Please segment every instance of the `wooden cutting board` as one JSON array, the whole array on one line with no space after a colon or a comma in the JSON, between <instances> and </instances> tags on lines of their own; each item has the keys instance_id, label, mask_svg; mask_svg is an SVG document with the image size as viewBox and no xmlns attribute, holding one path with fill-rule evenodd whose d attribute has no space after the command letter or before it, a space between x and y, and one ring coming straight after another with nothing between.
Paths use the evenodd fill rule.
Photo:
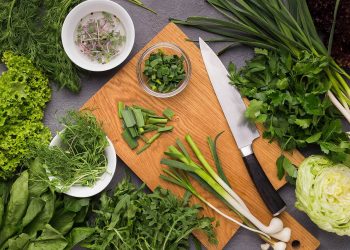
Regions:
<instances>
[{"instance_id":1,"label":"wooden cutting board","mask_svg":"<svg viewBox=\"0 0 350 250\"><path fill-rule=\"evenodd\" d=\"M147 185L152 190L160 185L171 190L178 195L183 194L183 190L169 183L162 181L159 177L165 167L160 164L160 160L164 157L163 153L169 145L174 145L177 138L184 139L185 134L190 133L206 157L213 164L206 141L207 136L213 137L220 131L226 131L218 141L218 151L226 174L233 188L244 200L255 216L267 224L271 218L271 215L260 198L248 174L210 82L198 48L195 44L185 41L186 35L175 25L170 23L158 34L138 53L109 81L82 107L92 109L95 115L103 124L104 129L116 148L117 154ZM177 96L166 99L161 99L150 96L139 86L136 73L136 66L139 58L144 50L157 43L165 41L175 43L183 49L189 57L192 65L192 74L190 82L186 89ZM121 136L122 127L117 115L117 101L122 101L128 105L137 104L155 111L160 114L166 107L170 107L176 114L172 122L175 127L173 132L164 134L148 149L139 156L126 145ZM253 147L257 157L263 168L276 190L286 183L277 179L275 162L282 150L275 143L270 144L267 140L260 138L254 141ZM236 232L238 226L219 216L206 206L202 212L207 216L214 217L221 223L216 229L219 244L215 246L208 243L206 238L199 233L195 234L208 249L222 249ZM293 249L291 243L295 240L300 241L300 250L315 249L319 246L319 241L285 211L280 216L286 226L292 228L292 238L289 245L289 249ZM198 189L206 199L225 212L234 216L232 212L228 211L220 201L194 183ZM296 164L300 164L304 157L296 151L287 156ZM255 247L260 250L260 245Z\"/></svg>"}]
</instances>

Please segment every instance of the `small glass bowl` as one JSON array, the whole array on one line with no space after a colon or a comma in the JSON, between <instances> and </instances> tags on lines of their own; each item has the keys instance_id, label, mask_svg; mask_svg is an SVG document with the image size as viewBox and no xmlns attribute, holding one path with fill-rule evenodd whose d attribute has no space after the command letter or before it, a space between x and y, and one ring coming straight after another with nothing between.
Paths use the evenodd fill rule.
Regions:
<instances>
[{"instance_id":1,"label":"small glass bowl","mask_svg":"<svg viewBox=\"0 0 350 250\"><path fill-rule=\"evenodd\" d=\"M137 69L137 74L139 83L146 92L151 95L156 97L163 98L168 98L176 95L185 89L189 82L191 74L191 66L189 58L183 50L175 44L167 42L162 42L152 46L145 51L141 56L138 62ZM184 67L186 74L185 78L181 81L176 89L170 92L164 93L154 91L149 87L147 83L148 77L143 74L144 69L145 65L145 62L149 57L151 53L155 53L159 50L162 50L165 54L172 55L178 55L179 57L184 56Z\"/></svg>"}]
</instances>

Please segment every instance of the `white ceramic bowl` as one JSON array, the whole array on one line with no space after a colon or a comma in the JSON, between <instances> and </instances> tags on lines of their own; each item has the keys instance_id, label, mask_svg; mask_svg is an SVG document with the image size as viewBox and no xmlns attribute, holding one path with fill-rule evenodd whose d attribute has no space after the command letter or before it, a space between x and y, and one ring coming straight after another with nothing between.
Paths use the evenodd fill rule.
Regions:
<instances>
[{"instance_id":1,"label":"white ceramic bowl","mask_svg":"<svg viewBox=\"0 0 350 250\"><path fill-rule=\"evenodd\" d=\"M124 8L115 2L108 0L87 0L78 5L69 12L64 21L61 32L61 37L63 46L66 53L72 62L84 69L91 71L105 71L113 68L121 64L128 56L133 48L135 37L135 32L134 25L130 16ZM75 31L81 19L93 12L103 12L101 11L107 12L118 17L123 25L125 30L126 40L123 50L109 62L105 64L98 63L97 61L93 61L81 52L75 42Z\"/></svg>"},{"instance_id":2,"label":"white ceramic bowl","mask_svg":"<svg viewBox=\"0 0 350 250\"><path fill-rule=\"evenodd\" d=\"M105 189L111 181L114 175L116 167L117 161L116 153L114 147L112 143L108 137L106 137L108 141L109 145L105 150L105 154L107 159L107 166L106 171L101 177L95 184L95 185L91 187L83 186L76 185L71 187L65 194L75 197L79 197L81 198L86 197L90 197L99 193ZM61 145L61 139L59 135L61 130L51 141L50 146L57 146ZM48 178L52 179L55 177L50 177Z\"/></svg>"}]
</instances>

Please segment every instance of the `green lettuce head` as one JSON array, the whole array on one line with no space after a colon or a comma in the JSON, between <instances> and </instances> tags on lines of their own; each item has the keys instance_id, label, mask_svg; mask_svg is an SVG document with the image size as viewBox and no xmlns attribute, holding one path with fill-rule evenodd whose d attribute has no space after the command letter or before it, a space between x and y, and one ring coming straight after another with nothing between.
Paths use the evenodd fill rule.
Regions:
<instances>
[{"instance_id":1,"label":"green lettuce head","mask_svg":"<svg viewBox=\"0 0 350 250\"><path fill-rule=\"evenodd\" d=\"M311 220L322 229L340 235L346 235L350 236L350 168L341 164L335 164L327 158L322 156L311 156L302 162L299 168L296 186L296 196L297 200L295 205L299 209L307 213Z\"/></svg>"}]
</instances>

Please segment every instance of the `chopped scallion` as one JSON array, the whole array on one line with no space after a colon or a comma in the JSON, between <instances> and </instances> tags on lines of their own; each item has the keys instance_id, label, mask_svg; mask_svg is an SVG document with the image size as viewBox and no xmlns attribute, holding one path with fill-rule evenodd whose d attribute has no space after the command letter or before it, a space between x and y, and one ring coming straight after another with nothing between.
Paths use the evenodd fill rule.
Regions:
<instances>
[{"instance_id":1,"label":"chopped scallion","mask_svg":"<svg viewBox=\"0 0 350 250\"><path fill-rule=\"evenodd\" d=\"M128 145L131 149L135 149L138 145L138 143L136 139L132 138L132 137L129 131L128 130L124 130L122 133L122 136L124 140Z\"/></svg>"},{"instance_id":2,"label":"chopped scallion","mask_svg":"<svg viewBox=\"0 0 350 250\"><path fill-rule=\"evenodd\" d=\"M124 109L122 112L122 116L125 123L128 128L133 127L135 124L136 126L136 121L134 117L133 112L129 109Z\"/></svg>"},{"instance_id":3,"label":"chopped scallion","mask_svg":"<svg viewBox=\"0 0 350 250\"><path fill-rule=\"evenodd\" d=\"M174 115L174 113L170 108L166 108L163 112L163 115L170 120L171 120Z\"/></svg>"}]
</instances>

